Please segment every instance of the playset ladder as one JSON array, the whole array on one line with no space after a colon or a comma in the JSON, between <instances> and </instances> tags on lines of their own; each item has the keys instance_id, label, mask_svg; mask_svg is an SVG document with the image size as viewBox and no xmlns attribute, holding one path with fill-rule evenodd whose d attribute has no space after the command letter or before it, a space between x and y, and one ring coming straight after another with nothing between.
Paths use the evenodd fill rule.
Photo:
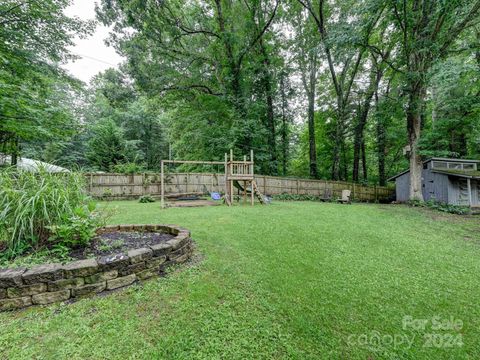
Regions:
<instances>
[{"instance_id":1,"label":"playset ladder","mask_svg":"<svg viewBox=\"0 0 480 360\"><path fill-rule=\"evenodd\" d=\"M261 204L265 204L265 201L264 196L259 190L255 181L252 181L252 187L255 194L257 198Z\"/></svg>"}]
</instances>

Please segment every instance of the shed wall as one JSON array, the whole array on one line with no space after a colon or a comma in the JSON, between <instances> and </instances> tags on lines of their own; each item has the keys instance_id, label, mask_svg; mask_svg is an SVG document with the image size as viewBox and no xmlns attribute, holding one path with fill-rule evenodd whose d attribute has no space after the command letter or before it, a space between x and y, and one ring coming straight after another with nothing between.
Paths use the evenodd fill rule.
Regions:
<instances>
[{"instance_id":1,"label":"shed wall","mask_svg":"<svg viewBox=\"0 0 480 360\"><path fill-rule=\"evenodd\" d=\"M433 199L442 202L457 205L468 205L468 193L465 193L466 179L462 179L444 174L432 172L432 161L424 163L424 168L422 172L422 193L425 201ZM410 182L410 173L406 172L395 179L396 185L396 199L400 202L405 202L409 200ZM480 206L480 180L471 180L472 198L472 206Z\"/></svg>"},{"instance_id":2,"label":"shed wall","mask_svg":"<svg viewBox=\"0 0 480 360\"><path fill-rule=\"evenodd\" d=\"M467 206L468 204L468 198L464 196L463 195L463 199L462 199L460 187L461 186L460 182L462 181L466 182L466 179L452 178L451 178L449 183L448 192L449 204Z\"/></svg>"},{"instance_id":3,"label":"shed wall","mask_svg":"<svg viewBox=\"0 0 480 360\"><path fill-rule=\"evenodd\" d=\"M465 194L461 195L460 185L460 181L466 182L466 179L460 179L451 177L449 181L448 194L449 203L456 205L469 206L468 197L468 193L466 196ZM471 180L472 202L472 206L480 206L480 181L476 180ZM462 186L465 187L465 184Z\"/></svg>"},{"instance_id":4,"label":"shed wall","mask_svg":"<svg viewBox=\"0 0 480 360\"><path fill-rule=\"evenodd\" d=\"M472 188L472 205L475 206L480 206L480 181L478 180L472 180L471 186Z\"/></svg>"},{"instance_id":5,"label":"shed wall","mask_svg":"<svg viewBox=\"0 0 480 360\"><path fill-rule=\"evenodd\" d=\"M450 182L449 178L448 176L443 174L435 173L430 172L431 175L433 179L432 188L433 186L433 192L432 197L436 200L441 202L448 203L448 190Z\"/></svg>"},{"instance_id":6,"label":"shed wall","mask_svg":"<svg viewBox=\"0 0 480 360\"><path fill-rule=\"evenodd\" d=\"M443 202L449 202L449 184L450 182L447 175L432 172L429 168L422 170L422 194L425 201L433 199ZM402 202L409 201L410 175L409 171L396 179L396 193L397 201Z\"/></svg>"},{"instance_id":7,"label":"shed wall","mask_svg":"<svg viewBox=\"0 0 480 360\"><path fill-rule=\"evenodd\" d=\"M409 172L406 173L396 178L396 201L401 202L405 202L409 200L409 195L410 181L409 176L410 176Z\"/></svg>"}]
</instances>

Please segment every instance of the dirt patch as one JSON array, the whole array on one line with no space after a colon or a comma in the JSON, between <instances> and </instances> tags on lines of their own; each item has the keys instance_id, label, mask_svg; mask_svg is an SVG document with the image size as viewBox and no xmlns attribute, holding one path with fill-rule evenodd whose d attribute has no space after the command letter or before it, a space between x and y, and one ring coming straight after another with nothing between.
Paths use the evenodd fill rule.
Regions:
<instances>
[{"instance_id":1,"label":"dirt patch","mask_svg":"<svg viewBox=\"0 0 480 360\"><path fill-rule=\"evenodd\" d=\"M468 242L472 243L476 245L480 245L480 238L474 236L466 235L468 236L464 236L464 240Z\"/></svg>"},{"instance_id":2,"label":"dirt patch","mask_svg":"<svg viewBox=\"0 0 480 360\"><path fill-rule=\"evenodd\" d=\"M132 249L136 249L168 241L174 238L174 236L170 234L158 232L137 232L133 231L129 232L125 231L115 231L99 235L92 239L92 240L88 247L84 248L75 249L70 252L69 256L74 259L83 259L111 255L126 252Z\"/></svg>"},{"instance_id":3,"label":"dirt patch","mask_svg":"<svg viewBox=\"0 0 480 360\"><path fill-rule=\"evenodd\" d=\"M212 206L216 206L221 205L221 201L205 200L200 199L198 200L187 200L169 201L167 204L168 207L195 207Z\"/></svg>"},{"instance_id":4,"label":"dirt patch","mask_svg":"<svg viewBox=\"0 0 480 360\"><path fill-rule=\"evenodd\" d=\"M378 208L384 211L388 212L396 208L408 208L418 212L432 220L446 222L453 222L461 224L471 224L476 222L480 222L480 215L460 215L448 213L440 211L426 207L416 206L411 206L404 204L390 204L388 205L378 205Z\"/></svg>"},{"instance_id":5,"label":"dirt patch","mask_svg":"<svg viewBox=\"0 0 480 360\"><path fill-rule=\"evenodd\" d=\"M440 222L454 224L458 227L459 233L463 231L466 235L462 236L463 240L480 246L480 214L460 215L447 213L424 207L414 207L403 204L392 204L388 205L378 206L379 209L386 212L391 212L396 208L402 207L410 209L417 212L419 216L423 216L427 219L434 222Z\"/></svg>"},{"instance_id":6,"label":"dirt patch","mask_svg":"<svg viewBox=\"0 0 480 360\"><path fill-rule=\"evenodd\" d=\"M417 210L422 212L432 220L441 221L453 222L461 224L475 224L475 222L480 222L480 216L471 214L469 215L465 214L465 215L452 214L439 211L432 209L426 208L422 208L418 207Z\"/></svg>"}]
</instances>

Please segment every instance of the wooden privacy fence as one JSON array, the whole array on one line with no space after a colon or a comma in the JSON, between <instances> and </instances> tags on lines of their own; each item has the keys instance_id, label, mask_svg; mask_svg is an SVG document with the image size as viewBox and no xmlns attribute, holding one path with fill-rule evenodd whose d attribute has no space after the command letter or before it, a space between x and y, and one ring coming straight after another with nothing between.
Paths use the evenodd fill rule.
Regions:
<instances>
[{"instance_id":1,"label":"wooden privacy fence","mask_svg":"<svg viewBox=\"0 0 480 360\"><path fill-rule=\"evenodd\" d=\"M342 190L347 189L351 190L352 199L357 201L382 202L392 200L395 190L385 187L361 185L347 182L294 178L290 178L256 175L255 179L258 189L265 195L291 194L321 196L330 195L334 198L340 198ZM135 174L95 173L86 173L89 193L95 198L123 199L137 198L142 195L149 194L155 197L161 194L160 174L153 173ZM212 173L166 173L165 178L165 192L166 196L174 194L193 193L202 193L206 191L223 193L225 188L225 175Z\"/></svg>"}]
</instances>

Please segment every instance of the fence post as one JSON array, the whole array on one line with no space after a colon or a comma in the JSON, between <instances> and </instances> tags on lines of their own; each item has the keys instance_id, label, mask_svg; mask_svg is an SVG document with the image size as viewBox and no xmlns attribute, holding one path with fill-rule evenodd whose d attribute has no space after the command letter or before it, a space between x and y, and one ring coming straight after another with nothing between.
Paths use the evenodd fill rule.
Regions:
<instances>
[{"instance_id":1,"label":"fence post","mask_svg":"<svg viewBox=\"0 0 480 360\"><path fill-rule=\"evenodd\" d=\"M356 200L356 186L354 182L353 184L353 193L352 200Z\"/></svg>"},{"instance_id":2,"label":"fence post","mask_svg":"<svg viewBox=\"0 0 480 360\"><path fill-rule=\"evenodd\" d=\"M378 196L377 185L375 183L374 187L375 199L376 204L378 201Z\"/></svg>"}]
</instances>

